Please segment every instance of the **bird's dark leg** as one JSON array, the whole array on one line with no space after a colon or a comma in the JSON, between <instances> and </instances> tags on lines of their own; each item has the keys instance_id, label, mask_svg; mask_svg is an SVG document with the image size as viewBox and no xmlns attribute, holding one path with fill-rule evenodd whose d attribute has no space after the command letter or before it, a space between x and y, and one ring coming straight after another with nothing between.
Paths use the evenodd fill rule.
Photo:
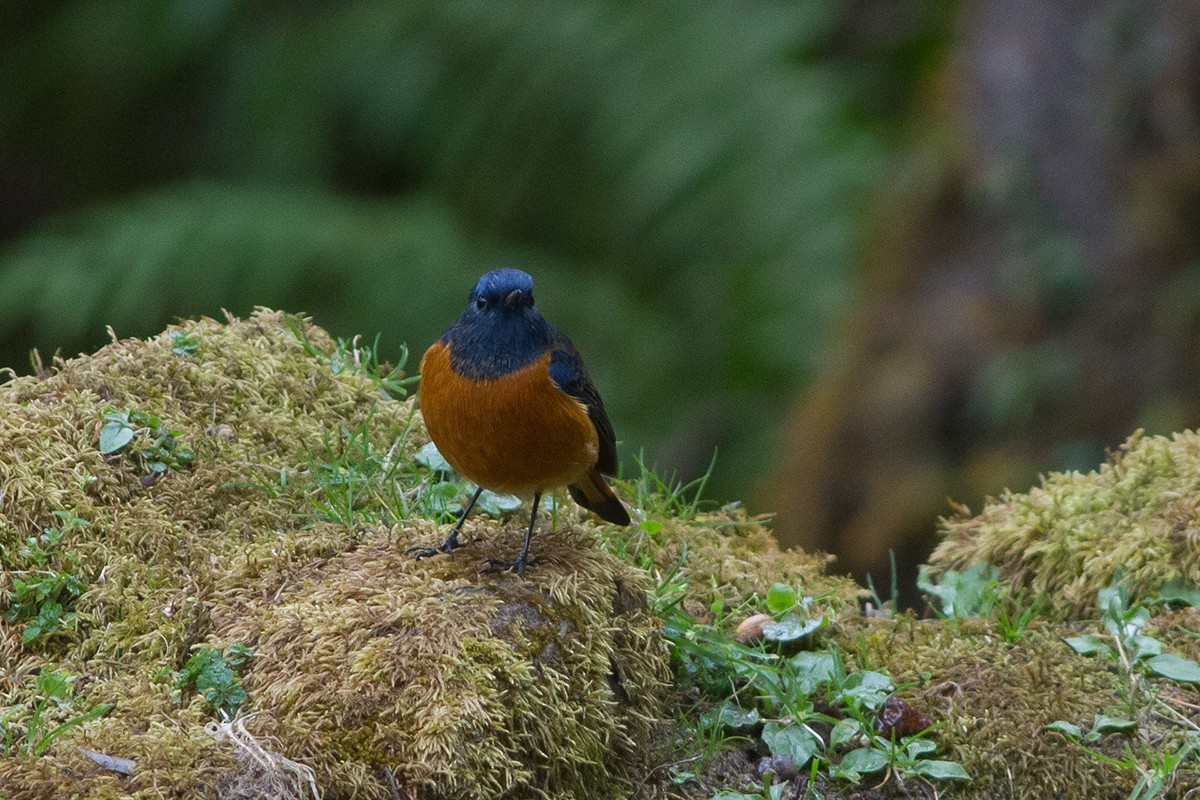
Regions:
<instances>
[{"instance_id":1,"label":"bird's dark leg","mask_svg":"<svg viewBox=\"0 0 1200 800\"><path fill-rule=\"evenodd\" d=\"M534 496L531 517L520 554L516 560L511 562L506 562L500 559L489 559L485 562L491 566L482 571L488 573L507 571L513 571L523 578L527 560L528 553L540 502L541 492L536 492Z\"/></svg>"},{"instance_id":2,"label":"bird's dark leg","mask_svg":"<svg viewBox=\"0 0 1200 800\"><path fill-rule=\"evenodd\" d=\"M443 553L449 554L454 550L462 547L469 543L459 541L458 535L468 515L483 491L483 487L478 487L465 508L459 516L451 532L441 544L435 547L423 547L417 546L408 548L406 552L415 554L417 560Z\"/></svg>"}]
</instances>

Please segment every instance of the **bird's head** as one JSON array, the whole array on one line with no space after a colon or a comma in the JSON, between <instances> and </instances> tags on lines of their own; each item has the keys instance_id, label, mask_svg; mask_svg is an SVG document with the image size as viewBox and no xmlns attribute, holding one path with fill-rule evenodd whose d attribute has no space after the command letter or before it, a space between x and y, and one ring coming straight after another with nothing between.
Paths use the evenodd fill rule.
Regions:
<instances>
[{"instance_id":1,"label":"bird's head","mask_svg":"<svg viewBox=\"0 0 1200 800\"><path fill-rule=\"evenodd\" d=\"M550 346L554 331L534 305L532 278L525 272L510 267L489 272L480 278L471 292L466 309L442 337L442 341L451 346L451 363L459 374L474 379L496 378L530 363L543 355Z\"/></svg>"},{"instance_id":2,"label":"bird's head","mask_svg":"<svg viewBox=\"0 0 1200 800\"><path fill-rule=\"evenodd\" d=\"M513 268L503 268L486 273L478 281L470 294L466 313L470 315L494 317L526 316L534 311L533 289L533 280L527 273Z\"/></svg>"}]
</instances>

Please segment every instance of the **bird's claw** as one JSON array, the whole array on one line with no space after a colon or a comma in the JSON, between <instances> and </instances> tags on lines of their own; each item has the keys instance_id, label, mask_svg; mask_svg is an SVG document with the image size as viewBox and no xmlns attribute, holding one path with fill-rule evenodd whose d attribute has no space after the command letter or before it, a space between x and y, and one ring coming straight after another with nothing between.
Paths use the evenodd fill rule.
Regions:
<instances>
[{"instance_id":1,"label":"bird's claw","mask_svg":"<svg viewBox=\"0 0 1200 800\"><path fill-rule=\"evenodd\" d=\"M514 572L523 579L526 566L536 563L536 559L518 559L511 561L494 558L489 558L484 561L487 566L480 570L482 574L495 574L505 572Z\"/></svg>"},{"instance_id":2,"label":"bird's claw","mask_svg":"<svg viewBox=\"0 0 1200 800\"><path fill-rule=\"evenodd\" d=\"M414 546L410 547L405 550L405 554L412 554L415 560L419 560L441 554L450 554L455 550L467 546L470 542L460 540L455 536L452 535L439 545L434 547Z\"/></svg>"}]
</instances>

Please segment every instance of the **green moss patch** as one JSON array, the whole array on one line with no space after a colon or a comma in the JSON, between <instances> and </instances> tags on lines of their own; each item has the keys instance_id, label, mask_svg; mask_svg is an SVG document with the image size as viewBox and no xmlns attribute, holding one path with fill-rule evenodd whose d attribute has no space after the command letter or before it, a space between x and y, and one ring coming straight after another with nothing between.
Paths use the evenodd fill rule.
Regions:
<instances>
[{"instance_id":1,"label":"green moss patch","mask_svg":"<svg viewBox=\"0 0 1200 800\"><path fill-rule=\"evenodd\" d=\"M1029 493L1007 493L973 516L966 512L942 522L943 540L929 559L935 573L985 562L998 566L1004 579L1014 587L1013 600L1037 606L1054 619L1097 618L1097 592L1119 577L1135 602L1153 598L1166 581L1176 578L1200 586L1200 434L1186 431L1170 437L1133 435L1099 470L1089 473L1053 473Z\"/></svg>"},{"instance_id":2,"label":"green moss patch","mask_svg":"<svg viewBox=\"0 0 1200 800\"><path fill-rule=\"evenodd\" d=\"M480 574L481 559L515 554L523 526L473 519L464 532L475 545L448 557L416 562L404 552L409 545L436 541L445 531L420 518L348 526L325 521L315 471L344 457L351 441L407 465L425 438L411 401L390 398L321 330L263 309L247 320L187 322L147 341L119 340L93 355L58 363L48 375L15 379L0 389L0 609L25 601L34 615L15 614L0 625L0 715L12 708L13 749L0 762L0 786L13 797L137 797L300 796L312 779L326 798L414 796L611 797L642 773L637 738L662 714L669 678L666 648L646 607L647 576L595 548L590 526L564 517L553 534L539 528L529 580ZM37 698L36 675L47 668L73 676L69 698L47 708L31 738L23 733ZM103 718L80 724L38 753L36 743L71 717L104 702L114 706ZM142 431L123 444L111 429L100 452L104 425L153 417L155 443ZM395 478L401 503L414 501L431 476L413 467ZM76 578L75 590L44 598L29 583L56 573ZM137 761L131 776L90 761L77 747ZM160 467L162 450L179 446L195 454ZM38 613L59 622L28 637ZM242 696L240 721L222 726L221 711L237 709Z\"/></svg>"}]
</instances>

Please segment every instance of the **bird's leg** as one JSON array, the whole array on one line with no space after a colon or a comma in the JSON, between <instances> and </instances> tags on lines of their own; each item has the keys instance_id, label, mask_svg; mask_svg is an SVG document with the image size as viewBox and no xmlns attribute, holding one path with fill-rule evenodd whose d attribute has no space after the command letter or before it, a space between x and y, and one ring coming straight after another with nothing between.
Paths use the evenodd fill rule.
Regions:
<instances>
[{"instance_id":1,"label":"bird's leg","mask_svg":"<svg viewBox=\"0 0 1200 800\"><path fill-rule=\"evenodd\" d=\"M539 506L541 492L536 492L534 496L530 522L525 537L522 549L516 561L507 562L500 559L487 559L486 564L491 565L482 571L488 573L507 571L513 571L523 578L528 559L527 558Z\"/></svg>"},{"instance_id":2,"label":"bird's leg","mask_svg":"<svg viewBox=\"0 0 1200 800\"><path fill-rule=\"evenodd\" d=\"M468 515L483 491L483 487L478 487L465 508L459 516L451 532L441 544L435 547L424 547L416 546L408 548L406 552L415 554L417 560L443 553L449 554L454 550L465 546L468 542L459 542L458 535Z\"/></svg>"}]
</instances>

